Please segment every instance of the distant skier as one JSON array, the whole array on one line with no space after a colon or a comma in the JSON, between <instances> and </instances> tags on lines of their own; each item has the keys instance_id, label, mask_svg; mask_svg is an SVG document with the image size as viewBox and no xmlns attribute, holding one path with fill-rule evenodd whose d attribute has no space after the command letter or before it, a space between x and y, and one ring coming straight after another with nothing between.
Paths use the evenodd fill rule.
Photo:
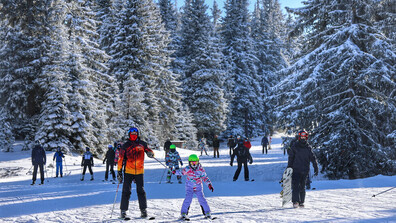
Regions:
<instances>
[{"instance_id":1,"label":"distant skier","mask_svg":"<svg viewBox=\"0 0 396 223\"><path fill-rule=\"evenodd\" d=\"M229 139L228 137L227 145L229 148L229 155L231 156L233 152L233 148L234 149L236 145L235 138L234 139L232 135L230 135Z\"/></svg>"},{"instance_id":2,"label":"distant skier","mask_svg":"<svg viewBox=\"0 0 396 223\"><path fill-rule=\"evenodd\" d=\"M115 151L116 148L113 147L113 145L108 145L108 149L106 153L105 158L103 161L103 165L104 164L106 163L105 180L106 182L108 179L109 171L109 169L112 176L114 182L116 179L116 178L114 170Z\"/></svg>"},{"instance_id":3,"label":"distant skier","mask_svg":"<svg viewBox=\"0 0 396 223\"><path fill-rule=\"evenodd\" d=\"M172 144L171 146L170 144L170 152L166 155L165 162L166 160L166 165L169 167L167 175L167 183L171 183L171 177L172 173L174 170L177 171L179 170L179 162L181 167L182 165L183 167L183 163L178 152L176 150L176 146ZM182 183L180 175L177 175L178 182L181 183Z\"/></svg>"},{"instance_id":4,"label":"distant skier","mask_svg":"<svg viewBox=\"0 0 396 223\"><path fill-rule=\"evenodd\" d=\"M264 135L261 141L262 149L262 154L264 154L264 151L266 155L268 152L268 143L269 145L268 137L265 135Z\"/></svg>"},{"instance_id":5,"label":"distant skier","mask_svg":"<svg viewBox=\"0 0 396 223\"><path fill-rule=\"evenodd\" d=\"M41 181L40 185L43 184L44 184L44 166L46 163L46 154L44 149L40 144L39 142L36 142L36 144L33 149L31 154L32 164L34 167L33 173L32 184L30 185L34 185L36 180L37 173L37 169L40 168L40 173Z\"/></svg>"},{"instance_id":6,"label":"distant skier","mask_svg":"<svg viewBox=\"0 0 396 223\"><path fill-rule=\"evenodd\" d=\"M172 144L172 143L169 138L168 138L164 144L165 158L166 156L169 152L170 151L170 147Z\"/></svg>"},{"instance_id":7,"label":"distant skier","mask_svg":"<svg viewBox=\"0 0 396 223\"><path fill-rule=\"evenodd\" d=\"M90 149L89 147L86 147L86 151L83 155L81 165L83 167L83 171L81 179L82 182L84 179L85 173L88 166L89 171L91 175L91 181L94 180L92 168L94 165L92 152L91 154Z\"/></svg>"},{"instance_id":8,"label":"distant skier","mask_svg":"<svg viewBox=\"0 0 396 223\"><path fill-rule=\"evenodd\" d=\"M63 153L62 152L60 147L57 147L57 150L54 155L53 160L54 162L56 159L56 177L58 177L58 173L60 173L60 177L63 177L63 164L62 166L63 159L61 159L65 157Z\"/></svg>"},{"instance_id":9,"label":"distant skier","mask_svg":"<svg viewBox=\"0 0 396 223\"><path fill-rule=\"evenodd\" d=\"M117 174L117 178L120 184L123 182L122 196L120 205L121 213L120 217L123 219L127 219L126 212L129 207L129 202L131 194L132 182L136 182L136 189L141 217L146 219L147 215L147 206L146 193L144 189L144 158L146 153L149 158L154 158L154 152L148 147L146 142L140 139L139 135L139 131L137 128L131 127L128 132L129 138L122 146L120 150L120 156L118 161Z\"/></svg>"},{"instance_id":10,"label":"distant skier","mask_svg":"<svg viewBox=\"0 0 396 223\"><path fill-rule=\"evenodd\" d=\"M242 163L244 166L244 175L245 181L249 181L249 178L248 161L251 165L253 162L253 160L249 150L244 144L244 142L243 140L239 140L237 146L234 150L233 155L232 153L230 165L233 166L234 157L237 156L237 160L238 166L233 178L233 181L236 181L238 179L240 172L242 168Z\"/></svg>"},{"instance_id":11,"label":"distant skier","mask_svg":"<svg viewBox=\"0 0 396 223\"><path fill-rule=\"evenodd\" d=\"M211 213L210 208L204 196L203 189L203 181L213 193L214 189L210 180L207 175L204 169L199 162L198 155L193 154L188 157L189 165L181 170L181 174L187 176L185 187L186 192L186 196L183 202L181 210L181 218L187 220L188 218L188 213L191 202L195 193L200 204L204 214L206 218L211 218Z\"/></svg>"},{"instance_id":12,"label":"distant skier","mask_svg":"<svg viewBox=\"0 0 396 223\"><path fill-rule=\"evenodd\" d=\"M203 150L208 157L208 155L206 145L206 139L207 138L203 137L199 140L199 144L198 145L201 152L201 156L200 154L201 157L203 153Z\"/></svg>"},{"instance_id":13,"label":"distant skier","mask_svg":"<svg viewBox=\"0 0 396 223\"><path fill-rule=\"evenodd\" d=\"M310 162L312 162L314 169L314 175L317 176L318 174L318 167L316 158L312 151L312 149L307 142L308 137L308 133L305 131L300 131L298 134L298 138L297 142L293 143L290 150L288 160L288 167L291 167L293 169L292 180L292 200L294 208L300 207L304 207L305 197L305 190L306 182L309 171L310 166Z\"/></svg>"},{"instance_id":14,"label":"distant skier","mask_svg":"<svg viewBox=\"0 0 396 223\"><path fill-rule=\"evenodd\" d=\"M218 135L215 135L213 141L214 159L215 157L216 159L216 154L218 159L219 157L219 152L220 142L218 138Z\"/></svg>"}]
</instances>

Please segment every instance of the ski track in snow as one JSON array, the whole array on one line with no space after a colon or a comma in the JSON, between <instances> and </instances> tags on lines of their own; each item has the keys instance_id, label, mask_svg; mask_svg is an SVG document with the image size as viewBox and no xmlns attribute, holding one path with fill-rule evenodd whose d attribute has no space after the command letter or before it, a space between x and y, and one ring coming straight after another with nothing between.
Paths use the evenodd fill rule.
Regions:
<instances>
[{"instance_id":1,"label":"ski track in snow","mask_svg":"<svg viewBox=\"0 0 396 223\"><path fill-rule=\"evenodd\" d=\"M236 168L236 161L231 168L229 153L226 143L222 142L220 150L220 159L214 158L212 149L208 155L201 156L200 160L214 186L213 194L204 184L204 191L212 212L212 216L219 218L215 220L204 219L198 201L194 198L190 208L189 215L191 222L342 222L396 222L396 189L386 192L375 197L371 196L396 186L396 176L378 176L370 178L353 180L327 180L322 176L314 177L312 185L317 190L307 190L305 208L293 209L291 203L281 208L280 187L279 181L287 164L287 158L281 149L280 134L272 138L272 149L266 154L261 154L261 138L253 138L251 151L254 163L249 165L250 177L255 182L244 182L243 169L238 180L233 183L232 178ZM63 168L65 175L70 171L71 175L60 178L53 178L56 169L48 167L52 162L54 152L47 151L47 177L44 184L31 186L31 174L26 174L31 166L30 151L21 151L17 148L11 153L0 152L0 218L0 222L124 222L117 219L120 211L119 206L122 190L122 184L119 189L112 219L110 217L114 199L116 194L117 185L110 182L103 182L105 167L101 160L95 159L94 174L95 181L89 181L90 177L88 172L84 181L80 182L81 166L81 155L66 155L66 164ZM145 170L145 188L147 195L148 210L149 216L156 216L155 220L140 219L135 184L133 186L128 215L133 219L129 222L179 222L180 210L185 194L184 183L185 177L182 184L165 184L165 175L159 185L160 178L164 172L164 167L156 161L146 157ZM191 153L201 154L197 151L178 149L184 164L188 164L187 158ZM164 162L164 151L155 151L157 159ZM176 183L176 177L172 175L172 181Z\"/></svg>"}]
</instances>

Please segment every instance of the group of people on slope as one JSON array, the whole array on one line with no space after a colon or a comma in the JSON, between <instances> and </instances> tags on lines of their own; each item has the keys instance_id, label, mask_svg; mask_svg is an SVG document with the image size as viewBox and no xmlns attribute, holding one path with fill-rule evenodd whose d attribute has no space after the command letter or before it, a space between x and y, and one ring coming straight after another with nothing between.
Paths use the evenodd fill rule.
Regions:
<instances>
[{"instance_id":1,"label":"group of people on slope","mask_svg":"<svg viewBox=\"0 0 396 223\"><path fill-rule=\"evenodd\" d=\"M40 144L38 141L34 147L33 147L31 155L32 164L33 168L33 172L32 181L31 185L34 185L36 181L37 177L37 172L39 168L40 174L40 179L41 181L39 185L44 184L45 176L44 174L46 162L46 153L44 149ZM56 163L56 179L60 174L60 177L63 177L63 158L65 157L63 153L62 152L60 147L57 147L56 151L54 154L53 159Z\"/></svg>"}]
</instances>

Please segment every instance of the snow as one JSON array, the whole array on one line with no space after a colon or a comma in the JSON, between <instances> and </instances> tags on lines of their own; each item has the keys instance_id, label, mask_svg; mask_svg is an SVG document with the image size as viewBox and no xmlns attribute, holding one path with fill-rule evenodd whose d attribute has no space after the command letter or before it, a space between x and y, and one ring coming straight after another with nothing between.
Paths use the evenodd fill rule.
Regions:
<instances>
[{"instance_id":1,"label":"snow","mask_svg":"<svg viewBox=\"0 0 396 223\"><path fill-rule=\"evenodd\" d=\"M233 182L232 177L236 168L235 162L233 168L229 164L230 160L225 141L221 145L219 159L212 158L212 153L208 156L202 156L200 160L214 186L214 192L210 192L204 185L204 191L212 211L212 215L219 218L213 222L396 222L396 188L372 198L372 196L396 186L396 176L378 176L370 178L353 180L327 180L322 176L314 177L312 185L317 190L307 190L305 208L293 209L291 203L281 208L281 200L279 196L281 189L279 182L283 171L287 164L287 158L281 149L281 134L272 137L272 148L268 154L261 154L260 138L253 139L251 151L254 163L249 166L250 176L255 182L245 182L242 171L237 182ZM0 222L118 222L119 206L122 184L118 192L112 221L110 217L117 188L117 184L103 182L105 167L100 160L95 159L94 173L95 181L80 181L81 167L81 157L77 155L66 155L64 173L70 171L71 175L60 178L51 178L55 173L51 166L54 152L47 152L47 177L44 185L38 185L30 186L31 176L26 174L31 166L30 151L21 151L21 146L17 145L11 153L0 152ZM145 189L147 194L148 210L149 216L156 216L156 220L149 222L176 222L180 214L180 209L185 195L184 184L165 184L164 177L161 184L158 184L164 171L164 167L153 159L146 157L145 170ZM138 219L139 213L136 195L135 185L133 185L129 214L132 218L132 222L142 222L147 220ZM203 218L198 202L195 197L190 209L190 217L193 222L210 222ZM196 151L178 149L184 163L187 164L187 157ZM164 151L155 151L156 157L163 162L164 158ZM90 179L89 174L84 178ZM171 179L176 182L174 175Z\"/></svg>"}]
</instances>

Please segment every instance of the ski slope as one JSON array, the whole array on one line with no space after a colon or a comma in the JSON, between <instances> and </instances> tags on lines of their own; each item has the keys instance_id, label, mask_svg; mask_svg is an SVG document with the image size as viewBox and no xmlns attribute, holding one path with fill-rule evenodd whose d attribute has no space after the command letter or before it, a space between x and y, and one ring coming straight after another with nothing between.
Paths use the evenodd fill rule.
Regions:
<instances>
[{"instance_id":1,"label":"ski slope","mask_svg":"<svg viewBox=\"0 0 396 223\"><path fill-rule=\"evenodd\" d=\"M244 182L243 169L238 180L233 183L232 178L236 168L235 161L233 167L229 166L230 158L225 143L221 143L220 158L214 158L211 150L209 156L202 156L200 160L214 186L214 193L204 186L205 195L211 208L213 217L219 217L212 222L365 222L396 222L396 189L386 192L375 197L371 196L396 186L396 176L378 176L366 179L329 181L320 176L313 178L312 186L317 190L307 190L305 208L293 209L291 203L281 208L281 199L279 195L281 188L279 181L287 164L287 156L283 155L280 142L280 134L272 138L272 148L267 155L261 153L260 138L253 139L251 151L254 163L249 166L250 176L255 182ZM48 167L52 162L53 152L47 152L47 177L44 185L30 185L32 176L26 174L31 166L30 151L21 151L17 145L13 153L0 152L0 222L123 222L115 218L119 217L119 204L121 196L121 185L117 196L112 220L110 216L118 185L107 182L103 182L105 167L100 160L95 159L95 164L93 168L95 181L80 181L81 167L81 157L77 155L72 156L66 155L64 173L70 172L71 174L62 178L51 178L55 175L54 169ZM174 175L172 179L175 184L165 184L165 175L160 185L161 176L164 172L164 167L155 160L146 157L145 170L145 189L147 194L148 214L157 218L151 222L177 222L180 215L180 209L185 196L184 184L177 184ZM128 214L132 218L132 222L144 222L148 220L136 218L140 215L137 200L135 186L134 184ZM194 197L189 214L192 222L211 222L203 218L198 201ZM196 151L177 149L186 165L188 156L193 153L200 154ZM154 151L159 161L164 161L164 151ZM84 179L90 179L89 172Z\"/></svg>"}]
</instances>

